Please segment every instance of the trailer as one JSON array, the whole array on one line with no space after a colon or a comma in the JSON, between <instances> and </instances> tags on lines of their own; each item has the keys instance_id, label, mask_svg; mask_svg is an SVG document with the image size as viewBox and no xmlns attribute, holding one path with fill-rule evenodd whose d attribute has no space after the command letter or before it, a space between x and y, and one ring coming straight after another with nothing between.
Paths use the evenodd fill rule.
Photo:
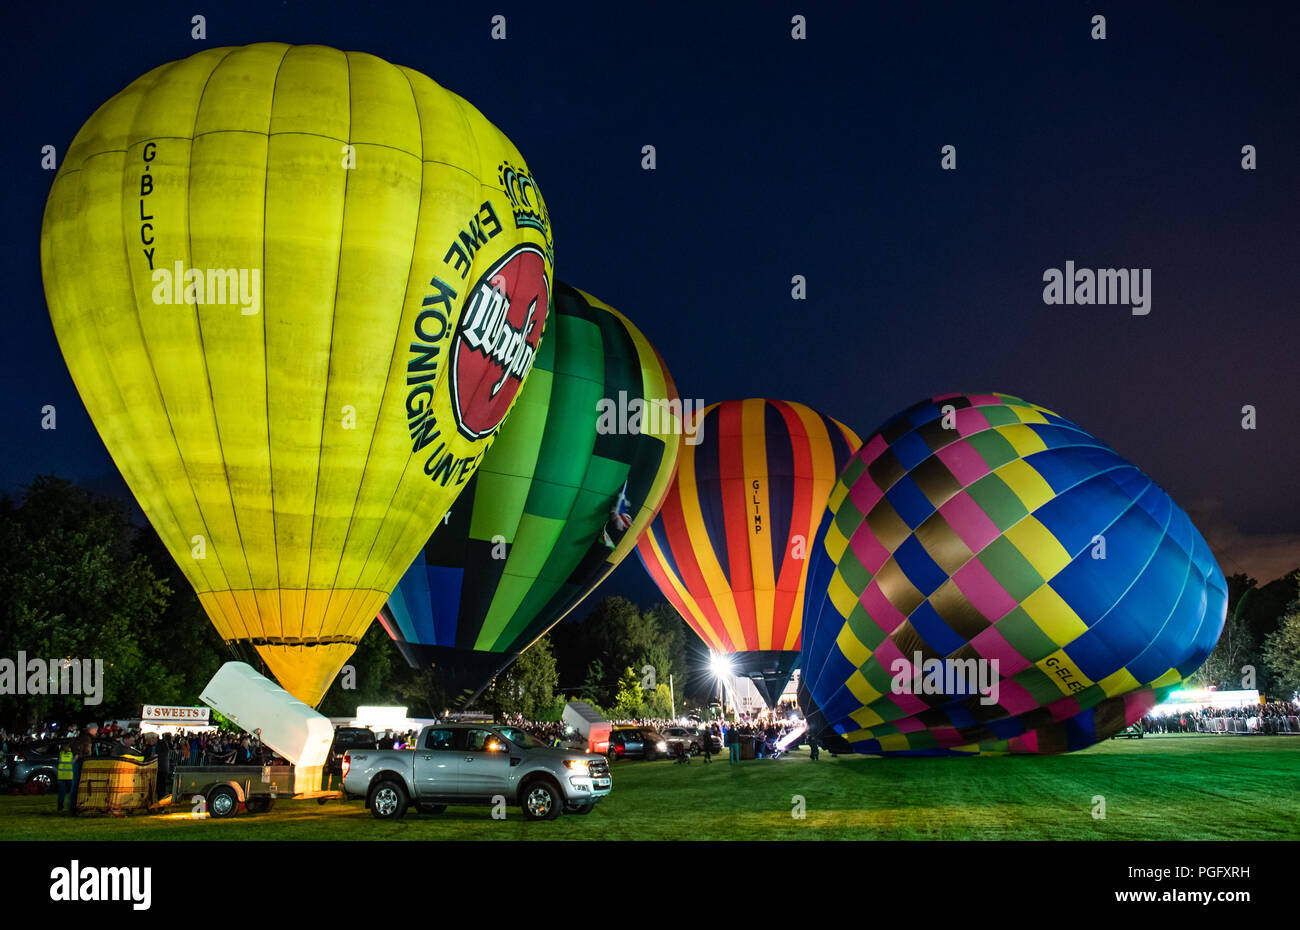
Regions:
<instances>
[{"instance_id":1,"label":"trailer","mask_svg":"<svg viewBox=\"0 0 1300 930\"><path fill-rule=\"evenodd\" d=\"M205 688L199 698L290 763L286 764L177 766L172 779L172 801L200 798L208 816L219 819L234 815L242 804L249 813L269 812L277 799L316 799L319 803L343 797L341 790L326 790L326 762L335 732L330 721L242 662L225 662Z\"/></svg>"},{"instance_id":2,"label":"trailer","mask_svg":"<svg viewBox=\"0 0 1300 930\"><path fill-rule=\"evenodd\" d=\"M609 750L612 724L607 720L588 703L581 701L571 701L563 708L562 721L578 733L585 742L587 751L599 755L605 755Z\"/></svg>"},{"instance_id":3,"label":"trailer","mask_svg":"<svg viewBox=\"0 0 1300 930\"><path fill-rule=\"evenodd\" d=\"M196 813L206 813L215 820L233 816L242 804L249 814L269 813L278 798L299 799L316 799L322 804L329 800L342 798L341 790L322 790L323 767L307 767L288 765L227 765L223 766L180 766L174 771L172 785L173 803L201 798L203 807L194 809Z\"/></svg>"}]
</instances>

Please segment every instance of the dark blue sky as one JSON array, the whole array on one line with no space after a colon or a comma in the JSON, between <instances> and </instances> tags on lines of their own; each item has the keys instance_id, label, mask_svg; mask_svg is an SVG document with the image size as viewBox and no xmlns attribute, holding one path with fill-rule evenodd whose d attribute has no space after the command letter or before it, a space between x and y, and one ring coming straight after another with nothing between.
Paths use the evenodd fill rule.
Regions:
<instances>
[{"instance_id":1,"label":"dark blue sky","mask_svg":"<svg viewBox=\"0 0 1300 930\"><path fill-rule=\"evenodd\" d=\"M40 170L41 146L65 147L95 107L150 68L209 47L272 40L363 50L422 71L472 102L515 141L542 186L554 225L557 276L625 311L660 349L683 393L709 402L753 395L804 401L867 434L896 411L937 392L1000 389L1068 415L1143 468L1192 514L1229 573L1245 569L1265 581L1300 563L1300 365L1295 294L1300 290L1300 125L1297 120L1300 14L1294 6L1169 4L854 4L660 4L627 11L596 4L217 3L123 7L99 3L35 3L0 13L5 95L0 153L10 172L0 192L8 228L0 269L9 290L0 360L0 488L10 490L48 470L126 492L79 402L48 321L39 274L39 226L52 173ZM1042 273L1071 259L1081 266L1151 268L1152 312L1136 317L1125 307L1044 305ZM649 601L657 594L633 558L601 590ZM192 41L189 20L196 11L207 15L207 42ZM490 16L507 15L508 40L490 40ZM957 171L940 171L940 146L957 146ZM40 430L41 405L57 405L58 430ZM808 40L790 39L790 16L808 16ZM1258 430L1240 429L1242 405L1257 405ZM1242 145L1258 147L1258 170L1240 169ZM1090 40L1092 14L1107 15L1107 39ZM790 279L805 275L809 299L792 302ZM641 147L656 146L658 170L641 170Z\"/></svg>"}]
</instances>

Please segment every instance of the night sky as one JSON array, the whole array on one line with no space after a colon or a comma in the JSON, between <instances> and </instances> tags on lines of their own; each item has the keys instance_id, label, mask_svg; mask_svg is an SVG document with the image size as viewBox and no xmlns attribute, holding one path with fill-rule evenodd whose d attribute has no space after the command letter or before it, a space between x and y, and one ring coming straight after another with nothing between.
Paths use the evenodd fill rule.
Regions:
<instances>
[{"instance_id":1,"label":"night sky","mask_svg":"<svg viewBox=\"0 0 1300 930\"><path fill-rule=\"evenodd\" d=\"M51 470L123 496L128 493L82 407L51 328L40 277L38 231L53 172L40 169L42 145L63 152L95 108L146 70L210 47L270 40L365 51L421 71L473 103L517 144L545 193L554 228L557 277L605 300L629 316L661 351L682 393L707 402L758 395L805 402L867 435L895 412L937 392L998 390L1020 396L1070 417L1145 470L1191 514L1228 574L1244 570L1264 582L1300 565L1300 386L1296 294L1300 287L1300 57L1295 54L1300 14L1295 6L1059 3L927 5L827 4L661 4L629 10L574 4L208 3L112 9L113 4L32 3L0 13L5 131L0 137L6 241L0 267L9 294L0 360L0 489L10 491ZM1135 317L1126 306L1046 306L1042 273L1070 260L1080 267L1151 268L1151 313ZM598 591L650 602L659 596L634 556ZM207 42L189 38L193 13L207 16ZM507 16L508 40L490 39L492 14ZM791 40L792 14L807 16L807 40ZM39 428L44 404L57 406L58 430ZM957 171L940 170L943 145L956 146ZM808 300L791 300L792 276L806 277ZM1107 16L1105 41L1089 38L1095 13ZM1242 146L1256 146L1258 170L1242 170ZM1241 429L1244 404L1257 407L1258 429ZM642 146L656 146L657 170L642 170Z\"/></svg>"}]
</instances>

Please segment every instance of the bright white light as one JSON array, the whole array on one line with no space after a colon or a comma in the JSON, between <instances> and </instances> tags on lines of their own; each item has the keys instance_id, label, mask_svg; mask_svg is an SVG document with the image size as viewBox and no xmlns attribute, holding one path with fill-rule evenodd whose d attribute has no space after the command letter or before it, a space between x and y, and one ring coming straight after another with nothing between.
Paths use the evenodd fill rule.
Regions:
<instances>
[{"instance_id":1,"label":"bright white light","mask_svg":"<svg viewBox=\"0 0 1300 930\"><path fill-rule=\"evenodd\" d=\"M408 708L391 706L358 706L356 710L356 718L353 722L353 726L369 727L377 730L390 729L395 731L407 729L408 716Z\"/></svg>"},{"instance_id":2,"label":"bright white light","mask_svg":"<svg viewBox=\"0 0 1300 930\"><path fill-rule=\"evenodd\" d=\"M713 674L717 677L731 676L732 672L731 662L729 657L721 654L711 653L710 658L710 668Z\"/></svg>"}]
</instances>

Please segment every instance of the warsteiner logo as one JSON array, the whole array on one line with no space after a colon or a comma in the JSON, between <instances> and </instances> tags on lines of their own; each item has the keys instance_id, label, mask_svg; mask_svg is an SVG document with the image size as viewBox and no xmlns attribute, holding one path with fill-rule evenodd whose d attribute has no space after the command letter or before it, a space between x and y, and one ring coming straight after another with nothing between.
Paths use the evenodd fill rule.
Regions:
<instances>
[{"instance_id":1,"label":"warsteiner logo","mask_svg":"<svg viewBox=\"0 0 1300 930\"><path fill-rule=\"evenodd\" d=\"M545 260L538 246L524 243L509 252L479 279L467 296L467 303L451 348L452 368L450 382L451 408L460 433L471 440L488 436L499 426L533 362L550 303Z\"/></svg>"}]
</instances>

